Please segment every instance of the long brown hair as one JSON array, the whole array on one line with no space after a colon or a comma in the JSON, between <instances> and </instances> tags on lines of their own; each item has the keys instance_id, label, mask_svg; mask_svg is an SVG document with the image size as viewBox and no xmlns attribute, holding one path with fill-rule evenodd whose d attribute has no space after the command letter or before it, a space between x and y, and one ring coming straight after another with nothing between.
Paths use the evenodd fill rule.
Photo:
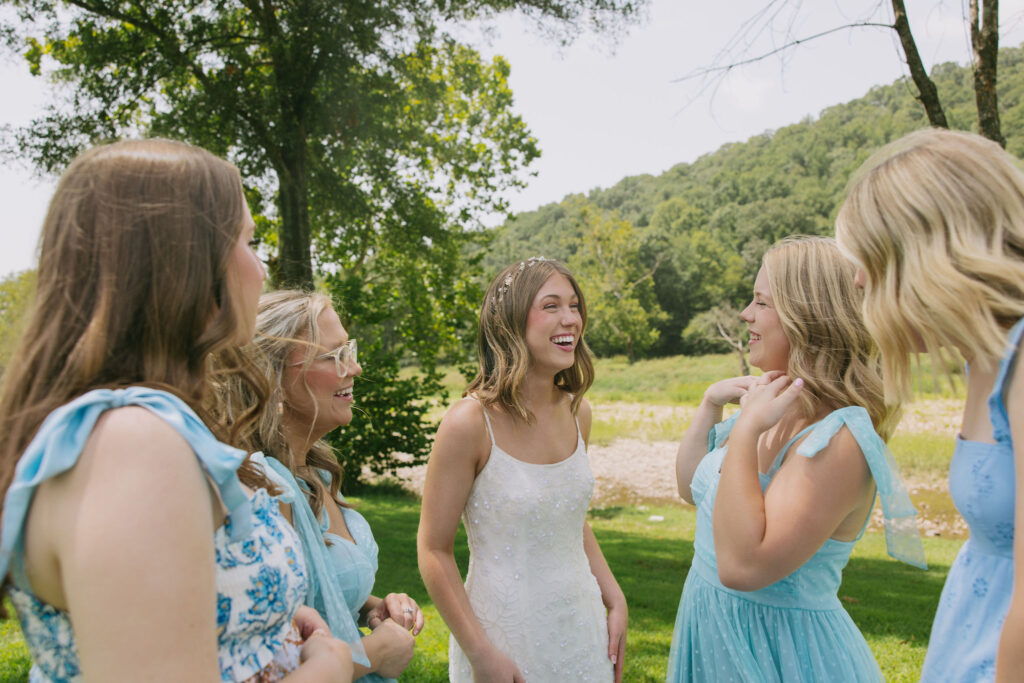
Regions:
<instances>
[{"instance_id":1,"label":"long brown hair","mask_svg":"<svg viewBox=\"0 0 1024 683\"><path fill-rule=\"evenodd\" d=\"M47 415L57 407L94 388L145 385L173 392L196 410L221 438L232 431L205 418L204 402L211 354L230 345L239 335L239 317L227 280L227 261L242 228L245 211L240 175L233 165L199 148L169 140L122 141L88 150L73 161L61 178L44 222L40 247L37 288L25 330L6 370L0 395L0 491L7 491L18 458ZM226 363L232 372L246 372L244 361Z\"/></svg>"},{"instance_id":2,"label":"long brown hair","mask_svg":"<svg viewBox=\"0 0 1024 683\"><path fill-rule=\"evenodd\" d=\"M509 265L498 274L487 289L481 309L478 336L478 373L462 395L474 394L486 405L496 405L513 417L530 423L534 417L521 401L521 388L532 361L525 341L527 318L537 292L552 274L559 273L569 281L577 297L582 323L579 339L574 351L574 365L556 374L553 382L557 388L572 395L571 410L575 415L585 392L594 380L593 358L583 338L587 323L587 311L585 298L571 272L561 262L541 257L535 257Z\"/></svg>"}]
</instances>

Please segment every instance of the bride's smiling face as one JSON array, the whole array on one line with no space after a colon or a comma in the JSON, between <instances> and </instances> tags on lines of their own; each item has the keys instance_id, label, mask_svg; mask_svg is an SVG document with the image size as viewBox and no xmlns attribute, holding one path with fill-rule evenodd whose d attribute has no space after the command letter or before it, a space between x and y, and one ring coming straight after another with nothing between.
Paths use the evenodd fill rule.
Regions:
<instances>
[{"instance_id":1,"label":"bride's smiling face","mask_svg":"<svg viewBox=\"0 0 1024 683\"><path fill-rule=\"evenodd\" d=\"M534 367L549 367L557 371L572 367L575 361L575 350L578 344L583 325L578 296L570 281L562 273L555 272L550 275L535 295L526 319L525 340Z\"/></svg>"}]
</instances>

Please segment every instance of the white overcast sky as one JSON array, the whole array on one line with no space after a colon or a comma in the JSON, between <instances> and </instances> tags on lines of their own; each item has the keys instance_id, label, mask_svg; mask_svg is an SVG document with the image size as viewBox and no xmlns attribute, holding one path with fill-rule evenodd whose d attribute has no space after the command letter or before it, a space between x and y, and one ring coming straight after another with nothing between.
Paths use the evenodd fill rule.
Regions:
<instances>
[{"instance_id":1,"label":"white overcast sky","mask_svg":"<svg viewBox=\"0 0 1024 683\"><path fill-rule=\"evenodd\" d=\"M537 35L529 24L514 16L494 21L487 32L465 29L463 37L474 42L484 55L501 54L509 60L516 108L539 141L543 153L525 190L509 197L513 211L527 211L570 194L610 186L627 175L661 173L679 162L689 162L721 146L819 114L825 107L859 97L872 86L889 83L907 72L892 31L873 28L852 29L815 40L777 57L732 71L713 97L699 94L699 82L677 82L698 68L711 65L742 24L766 4L766 0L695 1L691 0L652 0L646 20L611 45L609 39L585 35L565 49ZM3 208L0 276L34 266L38 232L55 180L34 178L29 168L0 167L0 204ZM908 14L926 67L950 60L966 65L970 57L965 0L907 0ZM799 39L845 23L872 17L887 22L889 2L877 0L815 0L803 3L791 34ZM39 112L49 93L43 80L30 77L26 67L14 58L0 61L4 97L0 101L0 124L25 125ZM1024 42L1024 0L1001 1L1001 45L1017 46ZM748 54L761 54L784 42L783 34L764 34Z\"/></svg>"}]
</instances>

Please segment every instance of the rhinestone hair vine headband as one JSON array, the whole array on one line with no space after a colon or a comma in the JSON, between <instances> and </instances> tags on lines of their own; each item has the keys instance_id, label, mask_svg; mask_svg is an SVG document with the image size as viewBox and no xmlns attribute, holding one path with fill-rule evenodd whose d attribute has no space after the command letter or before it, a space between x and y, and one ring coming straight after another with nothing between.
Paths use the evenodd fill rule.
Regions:
<instances>
[{"instance_id":1,"label":"rhinestone hair vine headband","mask_svg":"<svg viewBox=\"0 0 1024 683\"><path fill-rule=\"evenodd\" d=\"M497 295L491 297L491 304L492 312L496 312L497 304L503 301L504 295L510 288L517 275L539 263L549 260L542 256L535 256L519 263L517 268L505 276L503 283L498 289Z\"/></svg>"}]
</instances>

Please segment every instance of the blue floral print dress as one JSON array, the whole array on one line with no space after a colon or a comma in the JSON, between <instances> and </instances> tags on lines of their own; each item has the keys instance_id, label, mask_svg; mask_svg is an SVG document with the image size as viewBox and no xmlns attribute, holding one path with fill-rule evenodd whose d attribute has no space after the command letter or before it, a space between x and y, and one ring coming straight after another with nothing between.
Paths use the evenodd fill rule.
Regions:
<instances>
[{"instance_id":1,"label":"blue floral print dress","mask_svg":"<svg viewBox=\"0 0 1024 683\"><path fill-rule=\"evenodd\" d=\"M1002 360L988 405L995 444L957 438L950 466L949 487L952 500L971 530L969 539L961 548L948 574L934 620L921 679L922 683L994 680L996 655L1003 624L1013 590L1013 554L1015 502L1015 463L1005 395L1024 328L1023 319L1009 333L1009 350Z\"/></svg>"},{"instance_id":2,"label":"blue floral print dress","mask_svg":"<svg viewBox=\"0 0 1024 683\"><path fill-rule=\"evenodd\" d=\"M306 596L307 582L301 546L293 531L281 515L276 502L262 488L249 497L235 474L246 453L219 442L187 404L169 393L144 387L132 387L125 389L92 391L50 413L21 457L4 504L2 535L0 539L0 577L10 571L13 582L10 592L34 665L30 674L31 683L82 681L70 614L44 603L33 595L24 567L23 532L31 499L39 484L74 467L98 418L104 411L128 405L144 407L171 425L190 444L229 512L225 523L214 532L217 596L215 612L221 680L227 682L263 683L277 680L299 665L300 639L291 618Z\"/></svg>"}]
</instances>

